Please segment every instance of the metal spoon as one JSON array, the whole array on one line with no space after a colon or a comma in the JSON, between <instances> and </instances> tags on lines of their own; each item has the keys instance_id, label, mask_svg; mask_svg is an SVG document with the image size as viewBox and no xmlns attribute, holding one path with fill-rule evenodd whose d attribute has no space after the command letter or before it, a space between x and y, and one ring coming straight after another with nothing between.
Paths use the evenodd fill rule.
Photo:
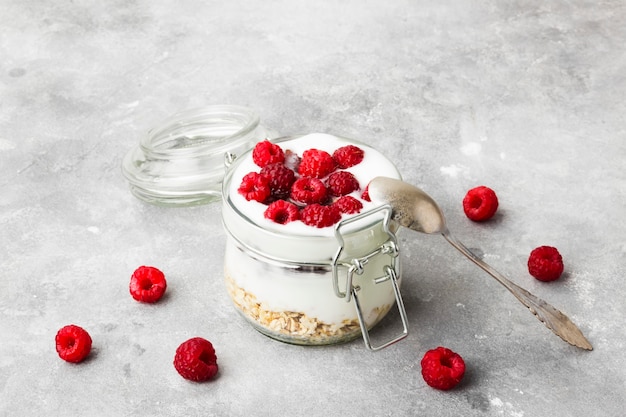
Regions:
<instances>
[{"instance_id":1,"label":"metal spoon","mask_svg":"<svg viewBox=\"0 0 626 417\"><path fill-rule=\"evenodd\" d=\"M570 344L586 350L593 350L592 346L575 324L559 310L509 280L475 255L449 232L446 225L444 215L436 203L430 196L420 189L402 181L384 177L377 177L370 182L368 189L369 195L372 201L390 204L393 213L391 217L401 225L418 232L429 234L440 233L453 246L473 262L493 277L506 288L542 322L557 335Z\"/></svg>"}]
</instances>

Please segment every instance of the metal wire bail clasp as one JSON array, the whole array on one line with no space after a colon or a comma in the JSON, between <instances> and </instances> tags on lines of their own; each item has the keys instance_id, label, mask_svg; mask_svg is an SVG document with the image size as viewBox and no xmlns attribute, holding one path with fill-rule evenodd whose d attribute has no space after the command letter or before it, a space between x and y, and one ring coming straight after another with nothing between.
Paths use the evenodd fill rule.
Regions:
<instances>
[{"instance_id":1,"label":"metal wire bail clasp","mask_svg":"<svg viewBox=\"0 0 626 417\"><path fill-rule=\"evenodd\" d=\"M368 349L374 351L382 349L408 336L408 321L400 292L398 275L399 267L398 257L399 253L396 236L389 228L392 210L389 205L383 205L373 210L363 213L340 222L335 226L335 234L339 247L332 262L333 288L336 296L349 302L353 299L365 344ZM361 306L358 293L361 288L357 285L353 285L354 274L363 275L369 261L378 256L389 256L389 261L372 280L375 285L389 282L392 287L402 323L403 331L400 335L378 346L372 346L368 328ZM345 229L359 222L363 223L370 219L374 222L370 226L380 223L387 238L382 244L370 252L358 257L346 255ZM340 267L346 271L343 291L340 285ZM382 222L379 213L383 214Z\"/></svg>"}]
</instances>

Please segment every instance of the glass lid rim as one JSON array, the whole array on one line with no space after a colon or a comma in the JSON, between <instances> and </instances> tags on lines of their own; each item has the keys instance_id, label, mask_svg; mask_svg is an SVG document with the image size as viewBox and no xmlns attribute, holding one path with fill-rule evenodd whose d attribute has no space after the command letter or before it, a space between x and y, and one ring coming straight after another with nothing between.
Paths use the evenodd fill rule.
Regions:
<instances>
[{"instance_id":1,"label":"glass lid rim","mask_svg":"<svg viewBox=\"0 0 626 417\"><path fill-rule=\"evenodd\" d=\"M224 152L246 141L249 134L260 125L260 116L255 110L249 107L237 105L210 105L181 111L174 114L165 119L142 135L139 140L139 146L145 154L157 157L179 157L200 156L207 153ZM192 141L189 147L161 149L153 144L174 128L184 127L184 122L194 122L199 125L203 119L206 126L210 125L211 120L220 121L227 126L240 126L235 132L223 136L217 141L200 143ZM185 136L181 133L171 134L172 138ZM236 123L237 116L244 122ZM233 123L227 123L229 116Z\"/></svg>"}]
</instances>

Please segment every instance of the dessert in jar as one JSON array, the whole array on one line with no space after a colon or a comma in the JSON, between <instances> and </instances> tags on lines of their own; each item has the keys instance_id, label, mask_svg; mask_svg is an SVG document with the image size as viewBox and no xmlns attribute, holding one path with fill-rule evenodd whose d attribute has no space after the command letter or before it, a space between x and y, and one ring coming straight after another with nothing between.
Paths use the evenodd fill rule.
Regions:
<instances>
[{"instance_id":1,"label":"dessert in jar","mask_svg":"<svg viewBox=\"0 0 626 417\"><path fill-rule=\"evenodd\" d=\"M259 142L253 149L238 157L228 170L223 185L223 221L227 234L224 268L227 290L236 308L257 330L273 338L290 343L308 345L322 345L346 342L362 335L369 349L379 349L407 335L406 318L399 293L401 273L395 233L397 227L391 219L391 208L371 203L367 195L367 185L376 175L401 179L394 165L377 150L356 141L325 134L316 134ZM374 348L369 340L369 330L387 314L396 303L404 326L403 336Z\"/></svg>"}]
</instances>

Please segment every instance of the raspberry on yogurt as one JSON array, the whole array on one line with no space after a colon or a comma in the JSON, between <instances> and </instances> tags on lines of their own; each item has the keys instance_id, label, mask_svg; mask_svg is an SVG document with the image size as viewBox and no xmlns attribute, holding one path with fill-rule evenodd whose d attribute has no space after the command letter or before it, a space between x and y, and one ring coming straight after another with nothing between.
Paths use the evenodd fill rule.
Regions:
<instances>
[{"instance_id":1,"label":"raspberry on yogurt","mask_svg":"<svg viewBox=\"0 0 626 417\"><path fill-rule=\"evenodd\" d=\"M239 185L236 192L248 202L237 205L245 212L255 212L248 218L263 219L283 228L292 229L298 228L319 229L329 228L343 219L360 212L371 205L366 190L361 193L361 185L366 185L374 177L379 175L395 177L399 176L395 167L378 152L364 145L351 144L332 135L313 134L278 143L273 143L267 140L257 143L251 154L251 160L246 160L238 170L241 174L236 175Z\"/></svg>"}]
</instances>

